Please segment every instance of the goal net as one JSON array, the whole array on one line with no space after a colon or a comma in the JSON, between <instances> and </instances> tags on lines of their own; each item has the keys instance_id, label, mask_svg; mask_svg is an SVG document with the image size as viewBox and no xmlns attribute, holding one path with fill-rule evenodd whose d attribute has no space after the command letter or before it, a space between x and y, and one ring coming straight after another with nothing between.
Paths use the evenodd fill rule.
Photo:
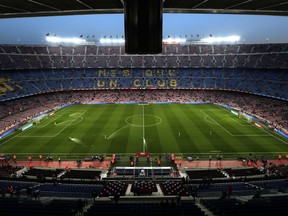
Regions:
<instances>
[{"instance_id":1,"label":"goal net","mask_svg":"<svg viewBox=\"0 0 288 216\"><path fill-rule=\"evenodd\" d=\"M242 112L239 112L239 118L242 118L246 120L247 122L252 123L252 117Z\"/></svg>"}]
</instances>

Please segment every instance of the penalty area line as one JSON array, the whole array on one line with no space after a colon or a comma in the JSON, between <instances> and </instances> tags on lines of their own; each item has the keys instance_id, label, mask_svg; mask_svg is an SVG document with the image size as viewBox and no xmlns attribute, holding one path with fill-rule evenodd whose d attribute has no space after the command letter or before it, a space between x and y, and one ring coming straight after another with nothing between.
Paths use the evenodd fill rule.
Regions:
<instances>
[{"instance_id":1,"label":"penalty area line","mask_svg":"<svg viewBox=\"0 0 288 216\"><path fill-rule=\"evenodd\" d=\"M41 136L36 135L32 136L34 135L22 136L18 136L21 137L26 137L30 138L32 137L36 138L39 137L37 138L41 137L52 138L57 136L64 130L74 122L78 119L80 118L84 119L83 118L82 116L88 111L86 110L85 112L81 113L81 115L80 115L76 118L73 120L63 128L57 133L53 135L49 136L43 136L39 135Z\"/></svg>"},{"instance_id":2,"label":"penalty area line","mask_svg":"<svg viewBox=\"0 0 288 216\"><path fill-rule=\"evenodd\" d=\"M228 133L232 136L235 136L233 134L221 125L215 120L203 111L201 110L200 110L204 115L209 117L211 119L219 126Z\"/></svg>"},{"instance_id":3,"label":"penalty area line","mask_svg":"<svg viewBox=\"0 0 288 216\"><path fill-rule=\"evenodd\" d=\"M249 124L243 124L239 122L232 117L228 114L225 114L225 116L229 118L233 121L240 125L245 127L249 126L249 127L253 125ZM233 116L234 116L234 115L233 114Z\"/></svg>"},{"instance_id":4,"label":"penalty area line","mask_svg":"<svg viewBox=\"0 0 288 216\"><path fill-rule=\"evenodd\" d=\"M283 140L277 137L273 134L272 134L264 129L261 129L257 127L256 128L267 134L271 137L275 137L273 138L277 139L287 145L288 145L288 142L286 142ZM253 125L251 122L250 124L253 126Z\"/></svg>"}]
</instances>

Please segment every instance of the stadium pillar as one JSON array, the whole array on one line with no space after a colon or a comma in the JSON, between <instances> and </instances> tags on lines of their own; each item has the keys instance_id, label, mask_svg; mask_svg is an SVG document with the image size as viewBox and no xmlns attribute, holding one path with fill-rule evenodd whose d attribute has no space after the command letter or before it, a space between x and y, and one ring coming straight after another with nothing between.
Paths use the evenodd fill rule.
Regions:
<instances>
[{"instance_id":1,"label":"stadium pillar","mask_svg":"<svg viewBox=\"0 0 288 216\"><path fill-rule=\"evenodd\" d=\"M124 0L124 8L125 30L125 49L126 53L131 54L153 54L162 52L162 28L163 6L163 0Z\"/></svg>"}]
</instances>

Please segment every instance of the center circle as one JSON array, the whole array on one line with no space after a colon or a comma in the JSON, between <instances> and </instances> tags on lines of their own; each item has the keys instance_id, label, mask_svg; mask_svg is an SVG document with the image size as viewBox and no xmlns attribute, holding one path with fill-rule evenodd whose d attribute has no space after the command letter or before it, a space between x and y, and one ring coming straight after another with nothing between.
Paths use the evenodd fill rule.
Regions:
<instances>
[{"instance_id":1,"label":"center circle","mask_svg":"<svg viewBox=\"0 0 288 216\"><path fill-rule=\"evenodd\" d=\"M162 123L162 119L158 116L146 114L144 116L144 127L149 127L156 126ZM143 127L143 115L132 115L134 116L130 116L125 119L125 122L129 125L137 127ZM155 121L156 118L156 122L154 123L150 122L153 121Z\"/></svg>"}]
</instances>

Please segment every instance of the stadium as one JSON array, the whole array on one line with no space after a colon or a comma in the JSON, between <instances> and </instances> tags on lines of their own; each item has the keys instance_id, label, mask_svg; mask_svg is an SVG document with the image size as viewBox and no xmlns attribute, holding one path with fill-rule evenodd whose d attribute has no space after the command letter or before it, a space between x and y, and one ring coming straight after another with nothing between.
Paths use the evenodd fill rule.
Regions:
<instances>
[{"instance_id":1,"label":"stadium","mask_svg":"<svg viewBox=\"0 0 288 216\"><path fill-rule=\"evenodd\" d=\"M283 215L286 211L288 184L287 178L288 170L288 43L243 43L233 36L226 41L210 34L207 38L186 35L180 38L170 36L161 42L161 53L155 53L140 46L138 54L128 41L129 34L124 37L82 38L70 39L68 44L60 37L48 32L45 37L47 44L0 44L0 171L1 215L72 215L165 215L270 215L276 212ZM224 0L216 7L212 1L200 1L191 8L192 1L176 3L172 0L164 2L164 13L211 13L224 10L228 13L279 15L287 16L286 3L280 0L264 5L259 1L251 1L261 9L255 9L246 1L235 1L230 5ZM37 4L33 1L26 1L35 6L32 15L23 11L28 10L25 5L0 5L0 18L60 15L53 10L58 7L65 8L61 3L55 5L37 0ZM116 1L92 6L92 0L67 2L67 9L61 9L61 15L94 13L101 7L101 13L123 13L123 6ZM90 9L84 11L79 2ZM44 3L50 9L46 11L42 8ZM244 6L235 11L231 9Z\"/></svg>"}]
</instances>

